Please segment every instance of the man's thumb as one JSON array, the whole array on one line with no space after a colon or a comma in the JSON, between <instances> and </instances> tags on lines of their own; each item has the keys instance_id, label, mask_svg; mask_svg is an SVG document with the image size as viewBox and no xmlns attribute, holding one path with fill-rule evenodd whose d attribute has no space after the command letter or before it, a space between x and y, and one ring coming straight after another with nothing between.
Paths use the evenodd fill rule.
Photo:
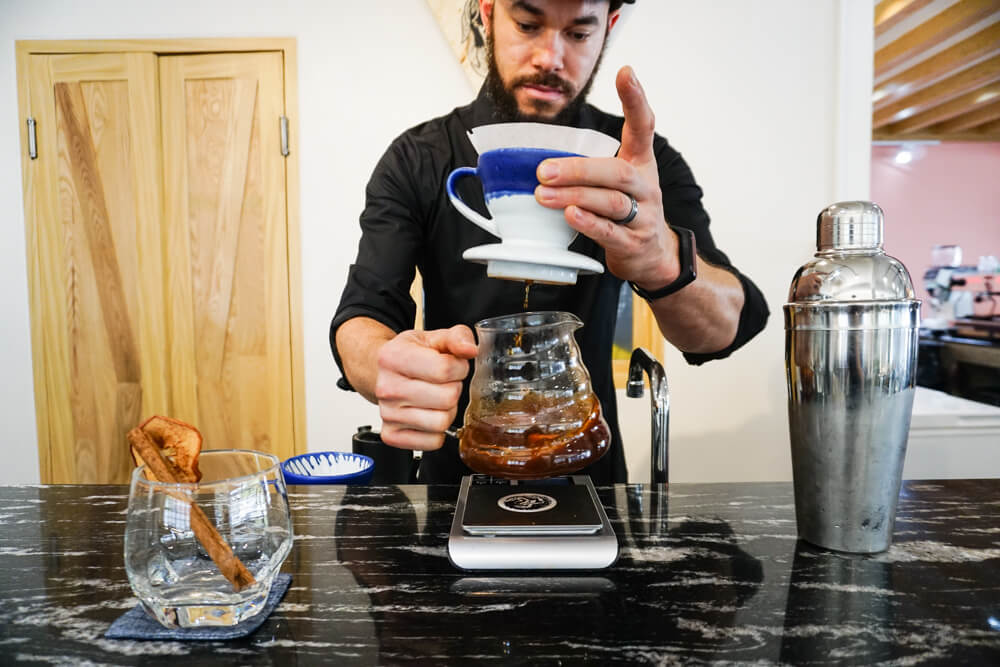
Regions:
<instances>
[{"instance_id":1,"label":"man's thumb","mask_svg":"<svg viewBox=\"0 0 1000 667\"><path fill-rule=\"evenodd\" d=\"M470 328L464 325L456 325L446 330L438 330L427 333L426 341L433 348L442 353L450 354L459 358L468 359L475 358L478 350L473 333Z\"/></svg>"}]
</instances>

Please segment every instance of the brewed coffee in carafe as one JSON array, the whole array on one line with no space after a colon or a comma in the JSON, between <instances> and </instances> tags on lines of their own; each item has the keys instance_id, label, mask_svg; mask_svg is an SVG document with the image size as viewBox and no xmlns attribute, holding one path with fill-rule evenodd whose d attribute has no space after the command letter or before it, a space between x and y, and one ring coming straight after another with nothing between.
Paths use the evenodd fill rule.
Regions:
<instances>
[{"instance_id":1,"label":"brewed coffee in carafe","mask_svg":"<svg viewBox=\"0 0 1000 667\"><path fill-rule=\"evenodd\" d=\"M538 478L573 473L597 461L609 449L611 436L573 334L583 324L573 314L560 312L529 312L483 320L476 324L479 341L479 351L470 388L470 399L460 437L460 457L475 472L510 478Z\"/></svg>"}]
</instances>

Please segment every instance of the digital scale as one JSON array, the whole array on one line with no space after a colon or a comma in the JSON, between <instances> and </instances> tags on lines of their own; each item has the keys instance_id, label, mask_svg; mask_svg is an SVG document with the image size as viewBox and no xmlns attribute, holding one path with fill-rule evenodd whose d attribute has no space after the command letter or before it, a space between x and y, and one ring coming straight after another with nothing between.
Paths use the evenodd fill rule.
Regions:
<instances>
[{"instance_id":1,"label":"digital scale","mask_svg":"<svg viewBox=\"0 0 1000 667\"><path fill-rule=\"evenodd\" d=\"M457 567L468 570L588 570L605 568L614 563L618 555L618 541L588 475L579 475L537 480L511 480L476 474L463 477L448 543L449 560Z\"/></svg>"}]
</instances>

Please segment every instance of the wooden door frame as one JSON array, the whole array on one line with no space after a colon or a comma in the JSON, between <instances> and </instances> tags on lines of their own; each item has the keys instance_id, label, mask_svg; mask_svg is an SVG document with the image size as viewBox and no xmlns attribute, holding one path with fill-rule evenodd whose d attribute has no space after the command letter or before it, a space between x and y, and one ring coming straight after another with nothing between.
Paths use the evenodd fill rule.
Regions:
<instances>
[{"instance_id":1,"label":"wooden door frame","mask_svg":"<svg viewBox=\"0 0 1000 667\"><path fill-rule=\"evenodd\" d=\"M302 313L302 283L299 185L300 181L297 145L298 134L297 43L295 38L225 38L94 40L20 40L15 42L19 133L21 144L22 181L26 238L35 404L40 476L45 481L50 455L40 445L49 440L48 403L44 366L38 355L42 353L42 323L35 320L41 311L35 307L43 295L37 294L30 274L37 271L36 216L33 196L34 190L26 127L27 119L33 116L30 104L30 56L42 55L139 52L160 55L254 52L280 52L282 56L282 72L284 88L284 113L289 123L289 154L286 158L286 217L287 233L289 328L291 343L292 396L294 447L296 453L306 453L305 394Z\"/></svg>"}]
</instances>

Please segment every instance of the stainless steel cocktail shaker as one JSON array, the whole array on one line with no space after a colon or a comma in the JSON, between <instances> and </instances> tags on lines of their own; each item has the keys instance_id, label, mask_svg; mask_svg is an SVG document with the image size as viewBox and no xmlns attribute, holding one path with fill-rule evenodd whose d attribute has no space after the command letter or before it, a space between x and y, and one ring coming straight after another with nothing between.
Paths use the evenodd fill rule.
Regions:
<instances>
[{"instance_id":1,"label":"stainless steel cocktail shaker","mask_svg":"<svg viewBox=\"0 0 1000 667\"><path fill-rule=\"evenodd\" d=\"M798 533L802 539L825 548L854 553L876 553L890 546L914 397L920 300L915 299L911 279L903 264L883 252L883 210L869 201L835 203L822 211L817 218L817 255L796 271L784 309L789 422Z\"/></svg>"}]
</instances>

